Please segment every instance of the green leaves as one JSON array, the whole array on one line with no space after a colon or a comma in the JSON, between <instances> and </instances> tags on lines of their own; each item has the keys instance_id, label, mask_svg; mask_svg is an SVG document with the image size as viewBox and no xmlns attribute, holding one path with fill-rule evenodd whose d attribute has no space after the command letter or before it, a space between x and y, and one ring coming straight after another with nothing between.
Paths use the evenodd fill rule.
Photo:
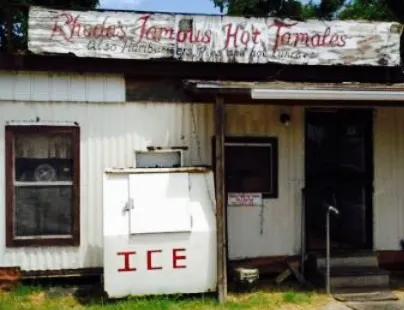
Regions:
<instances>
[{"instance_id":1,"label":"green leaves","mask_svg":"<svg viewBox=\"0 0 404 310\"><path fill-rule=\"evenodd\" d=\"M95 8L98 4L99 0L4 0L0 0L0 52L8 50L8 47L11 43L14 52L26 49L27 35L28 5L49 6L64 8L83 8L88 9ZM12 23L11 31L12 35L10 37L8 34L10 27L6 26L9 19ZM9 16L11 11L11 19Z\"/></svg>"},{"instance_id":2,"label":"green leaves","mask_svg":"<svg viewBox=\"0 0 404 310\"><path fill-rule=\"evenodd\" d=\"M404 22L404 0L322 0L318 3L311 2L304 4L298 0L212 0L215 5L227 10L228 15L263 17L269 16L286 17L298 19L324 19L328 20L335 19L341 19L381 21L393 21Z\"/></svg>"},{"instance_id":3,"label":"green leaves","mask_svg":"<svg viewBox=\"0 0 404 310\"><path fill-rule=\"evenodd\" d=\"M354 20L363 19L361 20L382 21L395 21L400 20L392 14L392 11L385 1L379 0L372 0L368 1L358 0L354 0L346 6L343 11L338 14L338 19L348 20L346 19ZM394 2L393 0L389 1Z\"/></svg>"}]
</instances>

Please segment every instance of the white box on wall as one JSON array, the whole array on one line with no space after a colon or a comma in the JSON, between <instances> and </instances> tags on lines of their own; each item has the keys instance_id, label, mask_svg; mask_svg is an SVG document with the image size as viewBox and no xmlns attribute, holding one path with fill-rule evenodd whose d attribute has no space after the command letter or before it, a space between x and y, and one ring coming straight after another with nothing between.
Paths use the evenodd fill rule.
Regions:
<instances>
[{"instance_id":1,"label":"white box on wall","mask_svg":"<svg viewBox=\"0 0 404 310\"><path fill-rule=\"evenodd\" d=\"M109 298L122 298L128 296L172 294L191 294L217 291L216 229L216 206L214 194L214 178L212 170L201 167L184 167L171 169L105 169L103 183L103 232L104 290Z\"/></svg>"},{"instance_id":2,"label":"white box on wall","mask_svg":"<svg viewBox=\"0 0 404 310\"><path fill-rule=\"evenodd\" d=\"M142 151L135 151L134 162L133 164L134 168L169 168L182 167L184 166L183 157L183 150L179 149L160 149L162 150Z\"/></svg>"}]
</instances>

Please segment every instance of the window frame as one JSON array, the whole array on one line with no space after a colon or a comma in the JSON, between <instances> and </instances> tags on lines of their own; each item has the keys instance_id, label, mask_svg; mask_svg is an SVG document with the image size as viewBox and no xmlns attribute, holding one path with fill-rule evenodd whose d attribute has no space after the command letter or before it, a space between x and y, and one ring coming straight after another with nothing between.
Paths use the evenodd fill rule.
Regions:
<instances>
[{"instance_id":1,"label":"window frame","mask_svg":"<svg viewBox=\"0 0 404 310\"><path fill-rule=\"evenodd\" d=\"M244 143L246 147L271 147L272 159L272 163L271 172L270 179L273 186L270 192L262 192L262 197L265 198L275 199L279 198L279 179L278 175L279 165L279 158L278 137L268 136L225 136L224 141L224 148L229 147L233 144L236 146L243 146ZM216 164L215 160L216 156L216 150L215 135L212 138L212 166L214 171L216 171ZM227 179L227 173L225 170L225 183ZM227 195L226 183L225 185L225 190ZM224 160L226 161L226 156Z\"/></svg>"},{"instance_id":2,"label":"window frame","mask_svg":"<svg viewBox=\"0 0 404 310\"><path fill-rule=\"evenodd\" d=\"M56 246L80 246L80 129L79 125L65 126L33 125L5 125L5 157L6 191L5 195L6 201L6 247ZM72 234L68 237L51 237L15 238L14 233L15 225L14 221L15 203L15 186L14 182L15 170L15 152L14 143L16 134L28 134L26 133L47 134L68 134L72 136L73 171L72 180Z\"/></svg>"}]
</instances>

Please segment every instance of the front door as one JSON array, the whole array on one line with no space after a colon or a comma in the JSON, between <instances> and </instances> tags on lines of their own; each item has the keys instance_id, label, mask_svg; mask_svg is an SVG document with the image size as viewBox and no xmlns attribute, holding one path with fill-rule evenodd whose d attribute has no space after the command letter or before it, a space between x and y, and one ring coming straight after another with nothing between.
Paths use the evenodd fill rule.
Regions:
<instances>
[{"instance_id":1,"label":"front door","mask_svg":"<svg viewBox=\"0 0 404 310\"><path fill-rule=\"evenodd\" d=\"M373 176L372 117L372 109L340 109L330 110L320 109L318 110L308 110L306 114L306 128L305 132L306 154L306 173L305 199L306 221L306 237L308 250L324 250L326 234L325 225L326 205L333 205L339 210L340 216L331 216L331 249L336 250L363 250L372 248L372 210Z\"/></svg>"}]
</instances>

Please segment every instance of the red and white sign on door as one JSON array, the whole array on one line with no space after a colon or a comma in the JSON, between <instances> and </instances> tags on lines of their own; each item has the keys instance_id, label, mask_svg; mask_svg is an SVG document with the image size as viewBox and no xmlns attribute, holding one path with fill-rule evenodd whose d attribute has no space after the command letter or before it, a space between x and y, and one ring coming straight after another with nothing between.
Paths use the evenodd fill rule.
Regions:
<instances>
[{"instance_id":1,"label":"red and white sign on door","mask_svg":"<svg viewBox=\"0 0 404 310\"><path fill-rule=\"evenodd\" d=\"M260 193L228 193L228 205L231 206L261 206L263 203L262 198L262 194Z\"/></svg>"}]
</instances>

